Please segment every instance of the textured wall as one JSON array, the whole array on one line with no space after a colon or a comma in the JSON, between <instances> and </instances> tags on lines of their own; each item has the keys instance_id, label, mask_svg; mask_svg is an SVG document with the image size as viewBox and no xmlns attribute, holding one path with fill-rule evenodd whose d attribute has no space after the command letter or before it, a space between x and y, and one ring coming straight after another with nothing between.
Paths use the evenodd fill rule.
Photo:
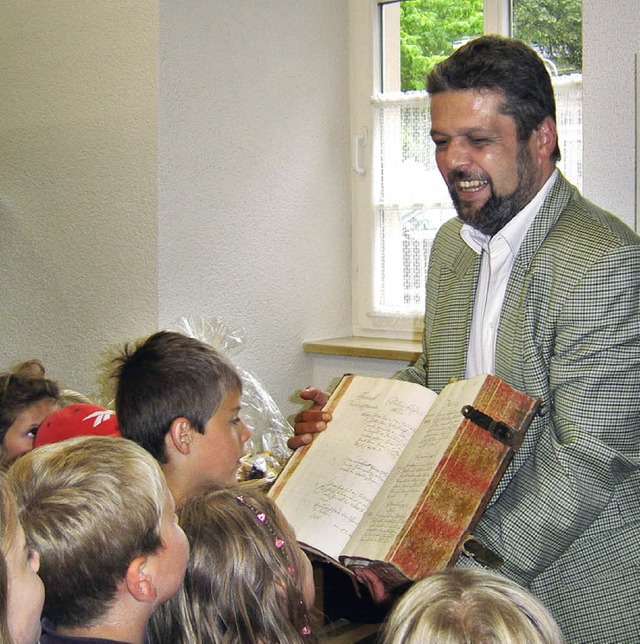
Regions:
<instances>
[{"instance_id":1,"label":"textured wall","mask_svg":"<svg viewBox=\"0 0 640 644\"><path fill-rule=\"evenodd\" d=\"M618 0L613 4L603 0L585 0L583 4L584 132L584 190L587 197L613 212L633 227L637 216L636 194L640 194L640 186L636 186L637 174L636 164L640 164L637 147L639 123L636 101L637 81L636 56L640 56L640 2L636 0Z\"/></svg>"},{"instance_id":2,"label":"textured wall","mask_svg":"<svg viewBox=\"0 0 640 644\"><path fill-rule=\"evenodd\" d=\"M3 368L16 360L33 356L43 358L50 373L69 387L90 392L94 385L95 365L100 350L155 326L157 315L156 266L156 130L157 10L152 0L62 1L7 0L0 5L0 252L1 277L0 364Z\"/></svg>"},{"instance_id":3,"label":"textured wall","mask_svg":"<svg viewBox=\"0 0 640 644\"><path fill-rule=\"evenodd\" d=\"M230 325L245 328L247 341L236 361L260 380L287 414L293 409L289 398L300 388L310 384L312 358L300 350L303 339L350 333L350 192L348 116L348 25L346 0L233 0L205 0L180 4L169 0L160 2L159 213L159 285L160 323L165 326L182 314L222 317Z\"/></svg>"}]
</instances>

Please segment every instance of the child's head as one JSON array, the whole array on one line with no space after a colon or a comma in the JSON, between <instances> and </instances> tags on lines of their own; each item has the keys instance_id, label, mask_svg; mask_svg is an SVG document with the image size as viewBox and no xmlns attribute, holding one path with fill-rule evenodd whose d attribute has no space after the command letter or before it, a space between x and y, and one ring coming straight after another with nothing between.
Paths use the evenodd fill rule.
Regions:
<instances>
[{"instance_id":1,"label":"child's head","mask_svg":"<svg viewBox=\"0 0 640 644\"><path fill-rule=\"evenodd\" d=\"M124 594L129 593L150 614L154 607L175 594L181 584L188 557L188 542L176 522L173 502L157 462L141 448L128 440L89 435L39 447L20 459L10 468L9 475L16 490L20 516L30 546L40 554L40 575L47 590L43 614L58 627L70 628L101 624L109 619L108 613Z\"/></svg>"},{"instance_id":2,"label":"child's head","mask_svg":"<svg viewBox=\"0 0 640 644\"><path fill-rule=\"evenodd\" d=\"M34 447L39 447L46 444L58 442L74 437L96 435L120 437L121 435L115 413L107 408L91 403L80 403L76 404L69 404L53 412L42 422L35 437Z\"/></svg>"},{"instance_id":3,"label":"child's head","mask_svg":"<svg viewBox=\"0 0 640 644\"><path fill-rule=\"evenodd\" d=\"M223 356L210 346L198 340L176 332L161 331L134 345L127 345L122 353L114 362L113 376L116 380L115 409L123 436L136 442L148 451L162 464L169 462L174 451L189 457L189 473L197 482L195 489L209 485L230 485L235 483L240 458L244 453L244 444L251 434L239 417L242 382L236 370Z\"/></svg>"},{"instance_id":4,"label":"child's head","mask_svg":"<svg viewBox=\"0 0 640 644\"><path fill-rule=\"evenodd\" d=\"M45 367L37 360L29 360L18 365L11 371L0 374L0 462L8 464L32 449L35 435L40 423L57 408L60 391L57 383L45 377Z\"/></svg>"},{"instance_id":5,"label":"child's head","mask_svg":"<svg viewBox=\"0 0 640 644\"><path fill-rule=\"evenodd\" d=\"M384 627L384 644L420 644L424 642L439 642L443 644L482 642L493 644L512 644L516 642L526 642L530 644L560 644L565 640L552 616L534 596L511 580L485 570L457 568L434 574L413 585L393 609Z\"/></svg>"},{"instance_id":6,"label":"child's head","mask_svg":"<svg viewBox=\"0 0 640 644\"><path fill-rule=\"evenodd\" d=\"M15 644L33 644L38 641L41 632L40 619L44 598L44 587L37 573L39 568L39 556L27 548L24 532L18 518L15 501L5 473L0 473L0 547L2 551L0 558L0 641Z\"/></svg>"},{"instance_id":7,"label":"child's head","mask_svg":"<svg viewBox=\"0 0 640 644\"><path fill-rule=\"evenodd\" d=\"M179 511L179 521L190 541L191 555L183 587L175 597L153 614L151 623L154 643L187 644L191 642L312 642L308 616L314 601L314 588L310 561L297 545L293 530L275 504L253 484L245 484L234 488L207 491L191 499Z\"/></svg>"}]
</instances>

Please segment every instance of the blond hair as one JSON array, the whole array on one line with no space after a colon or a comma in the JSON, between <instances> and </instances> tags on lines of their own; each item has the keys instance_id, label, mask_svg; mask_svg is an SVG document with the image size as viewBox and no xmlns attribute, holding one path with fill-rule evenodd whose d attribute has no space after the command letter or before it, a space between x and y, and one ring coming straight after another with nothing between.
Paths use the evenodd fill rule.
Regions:
<instances>
[{"instance_id":1,"label":"blond hair","mask_svg":"<svg viewBox=\"0 0 640 644\"><path fill-rule=\"evenodd\" d=\"M437 573L418 582L408 591L393 609L385 622L383 644L422 644L426 642L436 642L440 644L558 644L565 641L552 616L534 596L511 580L486 570L457 568Z\"/></svg>"},{"instance_id":2,"label":"blond hair","mask_svg":"<svg viewBox=\"0 0 640 644\"><path fill-rule=\"evenodd\" d=\"M20 516L29 545L40 554L40 575L46 588L43 615L59 626L84 626L98 621L109 609L119 583L124 579L128 566L134 558L154 553L162 546L161 523L167 491L166 483L157 463L145 450L128 440L111 437L85 436L42 446L20 458L8 471L15 488Z\"/></svg>"},{"instance_id":3,"label":"blond hair","mask_svg":"<svg viewBox=\"0 0 640 644\"><path fill-rule=\"evenodd\" d=\"M6 556L15 539L18 526L18 518L15 500L5 473L0 471L0 547L1 551L0 562L0 642L11 642L8 623L8 576Z\"/></svg>"},{"instance_id":4,"label":"blond hair","mask_svg":"<svg viewBox=\"0 0 640 644\"><path fill-rule=\"evenodd\" d=\"M242 644L246 642L286 642L290 644L316 641L311 634L302 588L302 554L296 545L294 534L273 502L254 484L245 484L232 488L207 491L187 502L178 512L180 524L190 541L191 553L183 587L174 598L156 610L151 618L149 631L150 641L155 644L187 644L195 642Z\"/></svg>"}]
</instances>

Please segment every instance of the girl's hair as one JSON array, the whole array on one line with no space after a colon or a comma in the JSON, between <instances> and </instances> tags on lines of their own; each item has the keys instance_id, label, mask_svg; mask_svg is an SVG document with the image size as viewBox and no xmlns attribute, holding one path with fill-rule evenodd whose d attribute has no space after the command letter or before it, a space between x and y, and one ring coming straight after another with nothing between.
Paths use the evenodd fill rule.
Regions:
<instances>
[{"instance_id":1,"label":"girl's hair","mask_svg":"<svg viewBox=\"0 0 640 644\"><path fill-rule=\"evenodd\" d=\"M42 363L38 360L33 359L20 363L10 371L0 374L0 443L4 440L6 433L21 412L28 406L41 400L49 398L55 401L59 401L60 391L58 384L54 381L45 377L45 369Z\"/></svg>"},{"instance_id":2,"label":"girl's hair","mask_svg":"<svg viewBox=\"0 0 640 644\"><path fill-rule=\"evenodd\" d=\"M175 597L155 611L149 625L150 641L156 644L222 643L271 642L299 643L317 641L311 634L307 610L303 595L302 560L303 554L296 545L295 536L275 505L255 484L245 484L228 489L207 491L186 503L178 512L180 524L190 541L191 553L183 587Z\"/></svg>"},{"instance_id":3,"label":"girl's hair","mask_svg":"<svg viewBox=\"0 0 640 644\"><path fill-rule=\"evenodd\" d=\"M437 642L441 644L470 644L480 642L484 644L560 644L565 641L552 616L534 596L511 580L485 570L457 568L437 573L418 582L405 594L389 615L383 631L383 644L419 644L425 642Z\"/></svg>"},{"instance_id":4,"label":"girl's hair","mask_svg":"<svg viewBox=\"0 0 640 644\"><path fill-rule=\"evenodd\" d=\"M18 517L16 503L5 473L0 470L0 590L0 642L11 642L8 624L8 577L6 555L15 538L18 524Z\"/></svg>"}]
</instances>

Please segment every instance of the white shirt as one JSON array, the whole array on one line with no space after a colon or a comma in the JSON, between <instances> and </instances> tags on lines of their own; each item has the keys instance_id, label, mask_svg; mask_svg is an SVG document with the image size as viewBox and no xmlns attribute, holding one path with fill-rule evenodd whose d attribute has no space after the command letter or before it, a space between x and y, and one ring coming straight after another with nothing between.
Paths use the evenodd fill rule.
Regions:
<instances>
[{"instance_id":1,"label":"white shirt","mask_svg":"<svg viewBox=\"0 0 640 644\"><path fill-rule=\"evenodd\" d=\"M500 318L508 281L519 249L530 226L557 177L559 171L555 170L539 192L517 215L492 237L490 237L467 224L463 225L460 234L465 243L482 256L472 320L466 367L466 378L487 373L494 373L496 340Z\"/></svg>"}]
</instances>

